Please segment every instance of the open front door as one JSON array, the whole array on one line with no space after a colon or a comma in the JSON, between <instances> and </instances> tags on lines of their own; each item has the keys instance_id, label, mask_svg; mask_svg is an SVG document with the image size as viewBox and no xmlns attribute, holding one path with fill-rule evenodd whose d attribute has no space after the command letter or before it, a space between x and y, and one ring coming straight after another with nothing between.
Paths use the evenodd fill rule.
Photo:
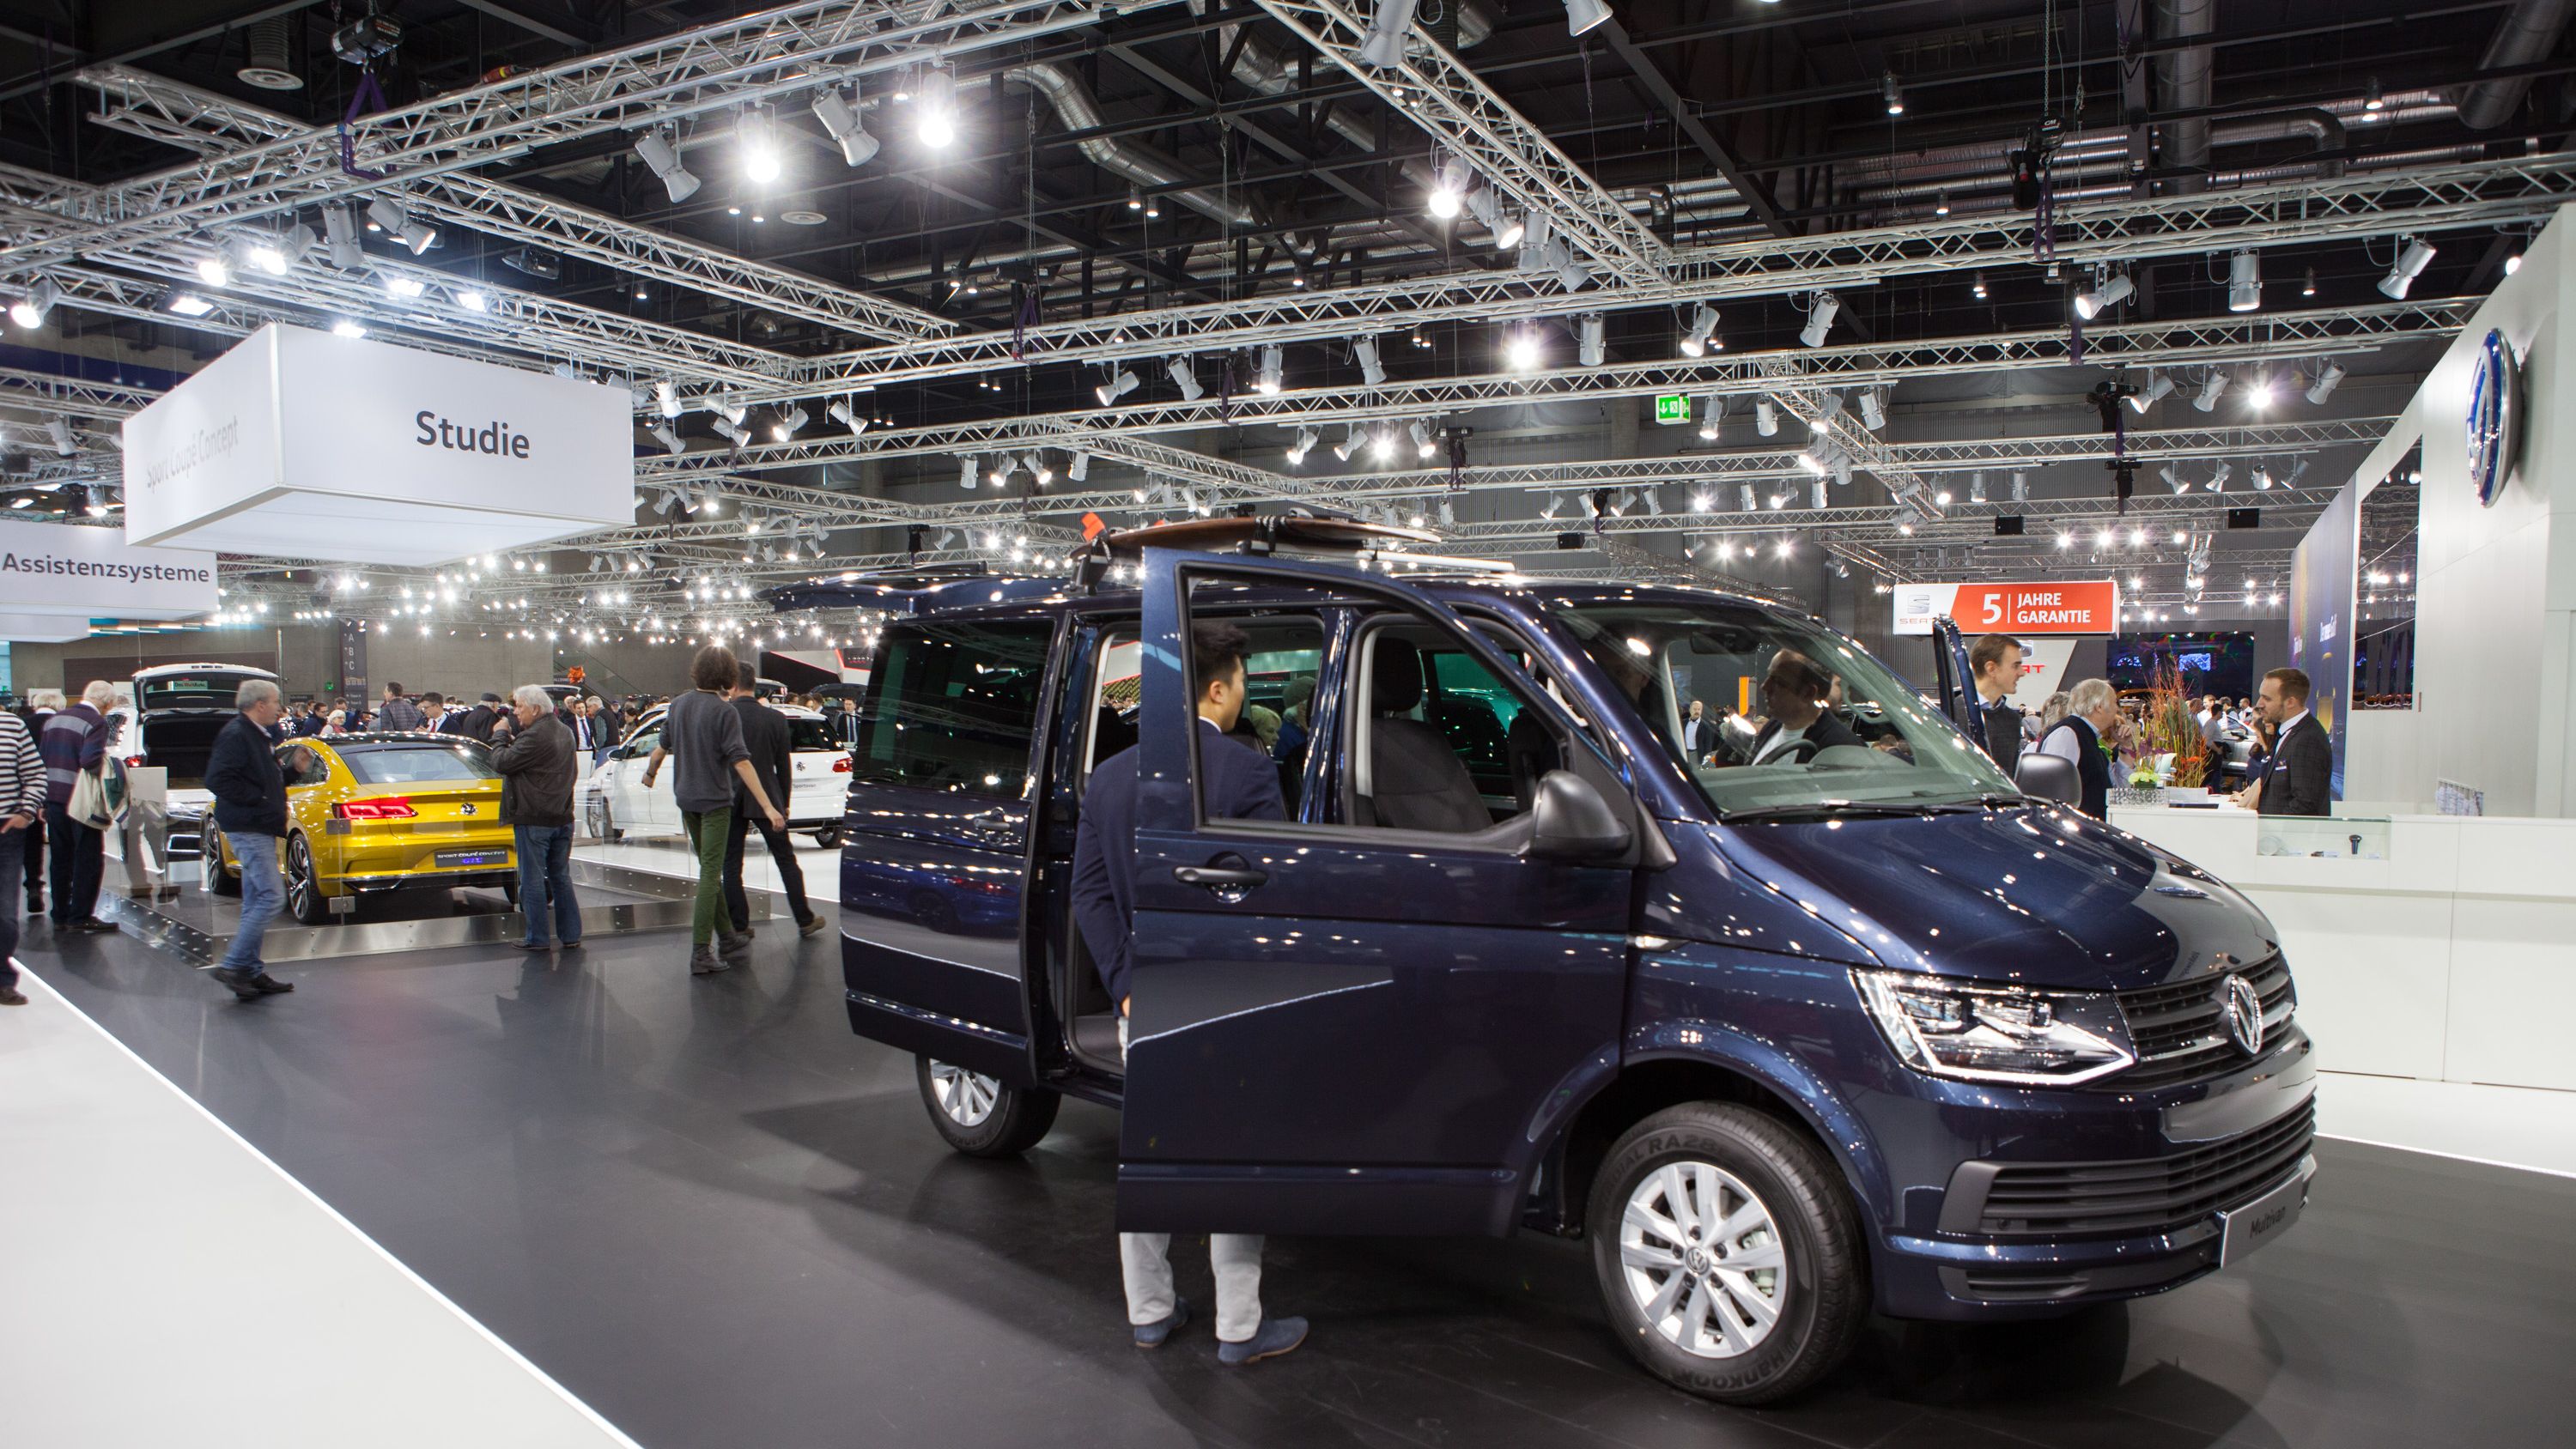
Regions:
<instances>
[{"instance_id":1,"label":"open front door","mask_svg":"<svg viewBox=\"0 0 2576 1449\"><path fill-rule=\"evenodd\" d=\"M1941 712L1982 749L1986 746L1984 721L1971 685L1972 677L1964 638L1953 620L1945 615L1934 618L1931 637Z\"/></svg>"},{"instance_id":2,"label":"open front door","mask_svg":"<svg viewBox=\"0 0 2576 1449\"><path fill-rule=\"evenodd\" d=\"M1117 1211L1122 1230L1376 1234L1509 1232L1557 1113L1617 1068L1627 975L1634 852L1580 863L1532 858L1518 802L1476 784L1474 741L1544 729L1562 761L1629 821L1637 807L1580 728L1489 640L1437 601L1396 583L1316 566L1156 551L1145 554L1134 962ZM1324 621L1328 643L1303 721L1311 760L1296 820L1207 818L1205 780L1244 779L1243 745L1195 716L1190 625L1259 613L1276 608Z\"/></svg>"}]
</instances>

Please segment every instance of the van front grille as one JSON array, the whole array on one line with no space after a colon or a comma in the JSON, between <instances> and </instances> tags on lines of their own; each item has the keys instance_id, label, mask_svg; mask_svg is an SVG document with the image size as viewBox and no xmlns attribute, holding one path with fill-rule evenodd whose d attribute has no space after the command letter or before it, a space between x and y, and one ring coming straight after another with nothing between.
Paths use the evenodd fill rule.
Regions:
<instances>
[{"instance_id":1,"label":"van front grille","mask_svg":"<svg viewBox=\"0 0 2576 1449\"><path fill-rule=\"evenodd\" d=\"M2216 1078L2241 1066L2247 1058L2226 1034L2221 986L2226 976L2214 972L2197 979L2122 992L2118 998L2140 1060L2135 1066L2088 1084L2091 1090L2129 1092L2192 1083ZM2244 971L2261 997L2270 1038L2296 1013L2295 987L2285 960L2277 955Z\"/></svg>"},{"instance_id":2,"label":"van front grille","mask_svg":"<svg viewBox=\"0 0 2576 1449\"><path fill-rule=\"evenodd\" d=\"M2107 1235L2133 1236L2166 1232L2188 1226L2285 1178L2311 1150L2314 1138L2312 1102L2277 1121L2232 1138L2167 1157L2083 1163L2012 1164L2000 1167L1990 1183L1978 1219L1978 1233L2002 1238L2053 1238Z\"/></svg>"}]
</instances>

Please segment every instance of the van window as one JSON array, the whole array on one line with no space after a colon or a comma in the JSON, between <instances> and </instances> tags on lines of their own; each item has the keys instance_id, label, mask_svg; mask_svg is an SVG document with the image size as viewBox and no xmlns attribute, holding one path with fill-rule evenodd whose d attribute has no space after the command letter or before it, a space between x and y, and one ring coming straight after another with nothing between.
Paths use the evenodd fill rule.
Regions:
<instances>
[{"instance_id":1,"label":"van window","mask_svg":"<svg viewBox=\"0 0 2576 1449\"><path fill-rule=\"evenodd\" d=\"M1342 821L1357 825L1464 833L1481 832L1525 809L1516 761L1551 762L1558 754L1556 742L1534 714L1525 716L1527 679L1509 683L1488 669L1446 630L1396 614L1375 622L1360 641L1361 667L1354 672L1349 788L1338 808Z\"/></svg>"},{"instance_id":2,"label":"van window","mask_svg":"<svg viewBox=\"0 0 2576 1449\"><path fill-rule=\"evenodd\" d=\"M1310 617L1199 613L1196 621L1228 623L1245 630L1251 646L1245 662L1245 703L1231 738L1270 760L1278 772L1288 817L1297 815L1323 640L1322 624ZM1138 740L1135 716L1140 697L1140 651L1132 629L1124 628L1107 635L1094 696L1094 716L1087 771Z\"/></svg>"},{"instance_id":3,"label":"van window","mask_svg":"<svg viewBox=\"0 0 2576 1449\"><path fill-rule=\"evenodd\" d=\"M1001 623L938 622L889 626L871 682L853 758L853 782L908 786L1014 799L1024 796L1031 741L1039 709L1039 693L1051 643L1051 622Z\"/></svg>"}]
</instances>

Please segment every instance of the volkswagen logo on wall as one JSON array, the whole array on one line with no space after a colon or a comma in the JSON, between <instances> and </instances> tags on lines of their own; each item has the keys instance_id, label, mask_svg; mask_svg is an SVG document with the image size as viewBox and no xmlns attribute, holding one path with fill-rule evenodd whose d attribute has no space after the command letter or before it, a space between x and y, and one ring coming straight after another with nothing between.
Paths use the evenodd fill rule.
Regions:
<instances>
[{"instance_id":1,"label":"volkswagen logo on wall","mask_svg":"<svg viewBox=\"0 0 2576 1449\"><path fill-rule=\"evenodd\" d=\"M2221 989L2220 1001L2227 1036L2249 1055L2258 1055L2262 1047L2265 1029L2262 1005L2259 994L2251 982L2243 975L2230 975Z\"/></svg>"},{"instance_id":2,"label":"volkswagen logo on wall","mask_svg":"<svg viewBox=\"0 0 2576 1449\"><path fill-rule=\"evenodd\" d=\"M2500 495L2518 460L2518 433L2522 404L2518 365L2511 347L2499 330L2488 331L2477 354L2466 420L2465 436L2469 477L2483 506L2492 506Z\"/></svg>"}]
</instances>

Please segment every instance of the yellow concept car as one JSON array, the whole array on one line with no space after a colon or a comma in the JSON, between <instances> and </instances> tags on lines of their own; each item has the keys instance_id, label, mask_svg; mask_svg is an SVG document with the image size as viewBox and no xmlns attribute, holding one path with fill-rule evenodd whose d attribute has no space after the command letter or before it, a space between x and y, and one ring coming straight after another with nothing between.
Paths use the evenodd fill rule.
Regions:
<instances>
[{"instance_id":1,"label":"yellow concept car","mask_svg":"<svg viewBox=\"0 0 2576 1449\"><path fill-rule=\"evenodd\" d=\"M499 821L502 781L484 745L461 736L416 732L375 732L294 739L276 747L288 789L288 833L279 853L289 911L299 923L321 924L355 909L357 896L390 891L498 885L515 901L516 873L512 830ZM204 856L215 892L235 896L241 889L239 861L209 815Z\"/></svg>"}]
</instances>

